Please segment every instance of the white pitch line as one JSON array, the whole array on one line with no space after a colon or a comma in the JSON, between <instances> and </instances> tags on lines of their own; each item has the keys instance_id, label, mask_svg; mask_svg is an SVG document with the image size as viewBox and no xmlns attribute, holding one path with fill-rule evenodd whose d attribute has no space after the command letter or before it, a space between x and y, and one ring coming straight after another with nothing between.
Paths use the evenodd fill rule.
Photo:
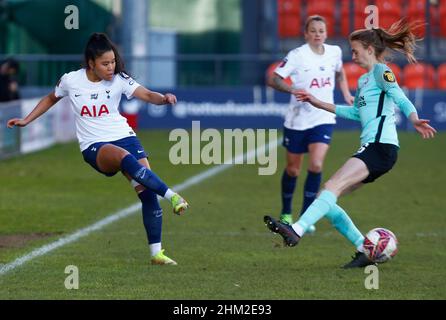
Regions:
<instances>
[{"instance_id":1,"label":"white pitch line","mask_svg":"<svg viewBox=\"0 0 446 320\"><path fill-rule=\"evenodd\" d=\"M0 276L5 274L30 261L38 257L45 255L54 250L66 245L77 241L82 238L87 236L91 233L99 230L114 222L138 212L141 208L141 203L138 202L111 215L91 225L77 231L67 236L61 238L51 243L38 248L27 254L18 258L12 262L0 266ZM188 179L182 183L175 186L172 189L179 192L191 186L195 185L232 167L234 163L238 163L246 157L246 161L256 156L257 153L262 153L268 145L263 145L263 146L236 157L231 164L222 164L207 170ZM270 144L269 145L269 150L274 150L278 146L280 139Z\"/></svg>"}]
</instances>

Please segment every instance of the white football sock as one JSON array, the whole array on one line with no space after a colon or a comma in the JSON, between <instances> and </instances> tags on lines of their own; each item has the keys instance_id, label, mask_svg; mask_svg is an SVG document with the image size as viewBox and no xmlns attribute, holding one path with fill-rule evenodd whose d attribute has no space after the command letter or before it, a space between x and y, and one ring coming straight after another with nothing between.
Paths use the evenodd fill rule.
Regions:
<instances>
[{"instance_id":1,"label":"white football sock","mask_svg":"<svg viewBox=\"0 0 446 320\"><path fill-rule=\"evenodd\" d=\"M161 251L161 243L153 243L155 244L150 244L149 247L151 252L151 256L155 256L157 253Z\"/></svg>"}]
</instances>

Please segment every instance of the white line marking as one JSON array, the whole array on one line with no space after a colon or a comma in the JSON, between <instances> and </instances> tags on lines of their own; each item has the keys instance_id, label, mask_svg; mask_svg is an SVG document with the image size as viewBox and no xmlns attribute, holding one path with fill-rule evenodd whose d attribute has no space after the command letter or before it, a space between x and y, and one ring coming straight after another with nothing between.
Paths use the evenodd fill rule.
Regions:
<instances>
[{"instance_id":1,"label":"white line marking","mask_svg":"<svg viewBox=\"0 0 446 320\"><path fill-rule=\"evenodd\" d=\"M79 230L70 235L61 238L49 244L43 246L34 250L28 254L18 258L12 262L0 266L0 276L36 258L44 255L58 248L77 241L82 238L87 236L91 233L97 231L114 222L138 212L141 208L141 203L138 202L111 215L89 226ZM237 156L232 162L231 164L224 164L214 167L194 176L175 186L172 189L179 192L191 186L195 185L232 167L236 163L242 163L245 156L246 157L246 161L256 156L257 153L262 153L268 145L264 145L254 150L252 150L245 154ZM269 144L269 150L274 150L278 145L281 138L278 139L278 140Z\"/></svg>"}]
</instances>

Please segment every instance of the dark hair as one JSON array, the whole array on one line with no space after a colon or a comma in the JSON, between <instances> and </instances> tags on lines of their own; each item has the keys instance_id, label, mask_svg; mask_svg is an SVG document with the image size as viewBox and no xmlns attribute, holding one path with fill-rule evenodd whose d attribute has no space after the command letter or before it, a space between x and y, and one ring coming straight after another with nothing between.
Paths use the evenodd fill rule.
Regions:
<instances>
[{"instance_id":1,"label":"dark hair","mask_svg":"<svg viewBox=\"0 0 446 320\"><path fill-rule=\"evenodd\" d=\"M117 49L115 44L110 40L106 34L102 33L93 33L90 37L87 43L84 53L84 59L85 67L89 70L89 61L94 60L104 54L105 52L112 51L114 52L116 64L115 70L114 74L119 74L124 77L128 79L129 75L125 70L124 62L121 57Z\"/></svg>"},{"instance_id":2,"label":"dark hair","mask_svg":"<svg viewBox=\"0 0 446 320\"><path fill-rule=\"evenodd\" d=\"M389 54L385 49L389 48L404 54L409 63L416 63L417 61L414 55L414 51L416 47L416 41L422 40L414 35L413 31L424 24L417 21L410 23L404 18L391 25L391 27L387 30L381 28L373 29L362 29L352 32L349 37L349 41L357 41L361 42L364 48L371 46L375 49L375 55L378 60L384 61L386 56Z\"/></svg>"},{"instance_id":3,"label":"dark hair","mask_svg":"<svg viewBox=\"0 0 446 320\"><path fill-rule=\"evenodd\" d=\"M306 19L305 26L305 32L307 32L309 27L310 23L314 21L323 22L326 26L327 24L325 18L319 15L311 15Z\"/></svg>"},{"instance_id":4,"label":"dark hair","mask_svg":"<svg viewBox=\"0 0 446 320\"><path fill-rule=\"evenodd\" d=\"M19 63L14 59L12 58L8 58L1 64L4 65L8 65L6 66L10 69L14 69L16 74L17 73L18 73L20 69Z\"/></svg>"}]
</instances>

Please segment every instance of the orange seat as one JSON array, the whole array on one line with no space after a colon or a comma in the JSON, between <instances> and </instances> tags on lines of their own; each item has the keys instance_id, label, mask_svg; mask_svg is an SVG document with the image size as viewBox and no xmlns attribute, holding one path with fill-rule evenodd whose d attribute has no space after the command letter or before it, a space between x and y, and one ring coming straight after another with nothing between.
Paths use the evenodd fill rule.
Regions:
<instances>
[{"instance_id":1,"label":"orange seat","mask_svg":"<svg viewBox=\"0 0 446 320\"><path fill-rule=\"evenodd\" d=\"M363 10L372 2L368 0L357 0L353 1L347 0L341 0L341 34L344 36L349 36L352 31L360 29L364 29L365 27L364 21L366 20L367 15ZM351 1L354 5L353 20L351 24L350 20L350 16L351 8L350 10Z\"/></svg>"},{"instance_id":2,"label":"orange seat","mask_svg":"<svg viewBox=\"0 0 446 320\"><path fill-rule=\"evenodd\" d=\"M349 89L353 90L357 90L358 80L363 74L367 72L367 70L352 62L346 62L348 63L344 63L343 67L347 76L348 84Z\"/></svg>"},{"instance_id":3,"label":"orange seat","mask_svg":"<svg viewBox=\"0 0 446 320\"><path fill-rule=\"evenodd\" d=\"M396 64L390 62L385 64L391 69L395 76L398 83L401 84L402 84L402 71L400 67Z\"/></svg>"},{"instance_id":4,"label":"orange seat","mask_svg":"<svg viewBox=\"0 0 446 320\"><path fill-rule=\"evenodd\" d=\"M444 18L440 19L439 20L439 30L440 36L445 37L446 37L446 19ZM441 17L446 17L446 1L441 1L439 5L438 15Z\"/></svg>"},{"instance_id":5,"label":"orange seat","mask_svg":"<svg viewBox=\"0 0 446 320\"><path fill-rule=\"evenodd\" d=\"M446 89L446 63L442 63L438 68L437 73L437 77L438 81L437 86L439 89Z\"/></svg>"},{"instance_id":6,"label":"orange seat","mask_svg":"<svg viewBox=\"0 0 446 320\"><path fill-rule=\"evenodd\" d=\"M279 37L282 38L296 37L301 35L301 0L278 0L278 29Z\"/></svg>"},{"instance_id":7,"label":"orange seat","mask_svg":"<svg viewBox=\"0 0 446 320\"><path fill-rule=\"evenodd\" d=\"M401 19L402 15L403 15L402 8L400 0L377 0L376 5L379 10L379 27L381 28L388 29L394 23Z\"/></svg>"},{"instance_id":8,"label":"orange seat","mask_svg":"<svg viewBox=\"0 0 446 320\"><path fill-rule=\"evenodd\" d=\"M314 15L319 15L325 18L327 27L327 35L332 37L335 33L335 12L336 4L334 0L328 0L324 1L307 1L307 17Z\"/></svg>"},{"instance_id":9,"label":"orange seat","mask_svg":"<svg viewBox=\"0 0 446 320\"><path fill-rule=\"evenodd\" d=\"M266 74L267 79L273 76L273 74L275 70L282 62L283 61L275 61L277 62L273 62L267 69ZM291 78L289 77L288 77L284 79L285 83L291 86L292 84Z\"/></svg>"},{"instance_id":10,"label":"orange seat","mask_svg":"<svg viewBox=\"0 0 446 320\"><path fill-rule=\"evenodd\" d=\"M423 63L418 63L416 64L409 64L405 66L403 70L404 86L410 89L417 89L421 88L426 89L435 89L435 70L433 66L429 64Z\"/></svg>"},{"instance_id":11,"label":"orange seat","mask_svg":"<svg viewBox=\"0 0 446 320\"><path fill-rule=\"evenodd\" d=\"M426 23L430 24L431 33L435 33L434 32L438 23L438 13L435 6L431 5L429 15L430 13L430 21L426 21L426 10L427 0L409 0L409 3L407 11L407 15L409 22L417 21L423 23L418 29L413 32L418 37L424 37L426 33Z\"/></svg>"}]
</instances>

